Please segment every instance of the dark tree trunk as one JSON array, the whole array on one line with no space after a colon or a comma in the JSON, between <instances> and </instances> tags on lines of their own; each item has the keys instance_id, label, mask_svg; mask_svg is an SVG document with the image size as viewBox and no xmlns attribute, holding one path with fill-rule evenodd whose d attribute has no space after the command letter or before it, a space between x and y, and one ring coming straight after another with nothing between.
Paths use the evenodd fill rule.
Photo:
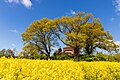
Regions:
<instances>
[{"instance_id":1,"label":"dark tree trunk","mask_svg":"<svg viewBox=\"0 0 120 80\"><path fill-rule=\"evenodd\" d=\"M93 52L93 47L92 47L88 45L86 45L85 49L86 53L90 56Z\"/></svg>"},{"instance_id":2,"label":"dark tree trunk","mask_svg":"<svg viewBox=\"0 0 120 80\"><path fill-rule=\"evenodd\" d=\"M86 41L85 52L90 56L93 52L94 48L92 43L93 41L92 40L88 38ZM90 35L89 34L89 36L90 36Z\"/></svg>"},{"instance_id":3,"label":"dark tree trunk","mask_svg":"<svg viewBox=\"0 0 120 80\"><path fill-rule=\"evenodd\" d=\"M74 48L74 59L75 61L79 61L79 49L78 48Z\"/></svg>"},{"instance_id":4,"label":"dark tree trunk","mask_svg":"<svg viewBox=\"0 0 120 80\"><path fill-rule=\"evenodd\" d=\"M50 58L50 53L48 53L47 58L47 60L52 58Z\"/></svg>"}]
</instances>

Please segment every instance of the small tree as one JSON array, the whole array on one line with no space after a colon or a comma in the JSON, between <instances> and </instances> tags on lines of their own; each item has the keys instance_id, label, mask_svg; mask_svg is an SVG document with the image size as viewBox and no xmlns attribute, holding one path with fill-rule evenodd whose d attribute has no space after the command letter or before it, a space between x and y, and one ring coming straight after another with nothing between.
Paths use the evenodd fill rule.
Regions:
<instances>
[{"instance_id":1,"label":"small tree","mask_svg":"<svg viewBox=\"0 0 120 80\"><path fill-rule=\"evenodd\" d=\"M10 49L6 50L5 56L6 55L8 57L12 57L10 56L14 57L14 51Z\"/></svg>"},{"instance_id":2,"label":"small tree","mask_svg":"<svg viewBox=\"0 0 120 80\"><path fill-rule=\"evenodd\" d=\"M6 49L2 49L0 52L0 54L4 55L6 51Z\"/></svg>"}]
</instances>

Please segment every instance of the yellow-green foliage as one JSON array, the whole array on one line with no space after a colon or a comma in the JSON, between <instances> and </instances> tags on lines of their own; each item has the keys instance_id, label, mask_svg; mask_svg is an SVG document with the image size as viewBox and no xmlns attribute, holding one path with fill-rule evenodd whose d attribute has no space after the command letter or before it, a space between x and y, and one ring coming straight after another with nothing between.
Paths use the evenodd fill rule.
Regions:
<instances>
[{"instance_id":1,"label":"yellow-green foliage","mask_svg":"<svg viewBox=\"0 0 120 80\"><path fill-rule=\"evenodd\" d=\"M0 59L0 79L3 80L120 80L120 63L114 62L83 62L65 61L56 61L48 60L50 61L40 60L36 60L18 59L7 59L3 57L3 58Z\"/></svg>"}]
</instances>

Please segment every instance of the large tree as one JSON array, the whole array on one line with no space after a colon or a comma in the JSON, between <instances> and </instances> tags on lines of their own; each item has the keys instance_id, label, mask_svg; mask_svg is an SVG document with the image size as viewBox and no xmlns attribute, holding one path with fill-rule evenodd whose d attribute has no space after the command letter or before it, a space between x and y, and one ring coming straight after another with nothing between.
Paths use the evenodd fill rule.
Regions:
<instances>
[{"instance_id":1,"label":"large tree","mask_svg":"<svg viewBox=\"0 0 120 80\"><path fill-rule=\"evenodd\" d=\"M116 50L117 46L118 47L113 41L113 39L111 35L106 31L104 31L104 29L99 19L94 18L92 14L86 14L83 12L77 12L75 16L63 16L62 18L58 18L54 19L54 21L56 24L56 30L55 34L64 44L73 48L74 50L74 59L78 59L78 57L80 50L84 50L88 55L92 54L95 49L98 48L103 49L109 51Z\"/></svg>"},{"instance_id":2,"label":"large tree","mask_svg":"<svg viewBox=\"0 0 120 80\"><path fill-rule=\"evenodd\" d=\"M54 19L54 21L56 24L56 31L55 35L66 45L72 47L74 50L74 59L77 60L78 60L78 56L80 51L85 45L83 44L85 41L87 37L84 33L83 34L82 28L84 28L83 26L92 18L92 14L86 14L83 12L78 12L75 16L71 17L72 16L63 16L62 18L58 18Z\"/></svg>"},{"instance_id":3,"label":"large tree","mask_svg":"<svg viewBox=\"0 0 120 80\"><path fill-rule=\"evenodd\" d=\"M57 45L57 38L54 36L52 31L50 30L54 30L54 26L53 21L46 18L43 18L43 19L33 22L26 30L23 34L22 32L22 38L25 45L23 49L26 51L28 51L30 53L34 53L38 52L37 53L39 52L44 53L49 59L50 57L51 51L51 47Z\"/></svg>"}]
</instances>

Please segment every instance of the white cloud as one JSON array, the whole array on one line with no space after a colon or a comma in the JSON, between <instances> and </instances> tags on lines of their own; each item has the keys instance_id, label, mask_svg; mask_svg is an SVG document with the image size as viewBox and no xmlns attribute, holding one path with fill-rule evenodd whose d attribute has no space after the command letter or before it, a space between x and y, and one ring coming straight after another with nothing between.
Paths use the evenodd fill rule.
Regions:
<instances>
[{"instance_id":1,"label":"white cloud","mask_svg":"<svg viewBox=\"0 0 120 80\"><path fill-rule=\"evenodd\" d=\"M110 20L112 23L115 19L116 18L111 18Z\"/></svg>"},{"instance_id":2,"label":"white cloud","mask_svg":"<svg viewBox=\"0 0 120 80\"><path fill-rule=\"evenodd\" d=\"M10 3L21 4L25 6L26 8L30 8L32 5L32 4L31 0L4 0L5 2Z\"/></svg>"},{"instance_id":3,"label":"white cloud","mask_svg":"<svg viewBox=\"0 0 120 80\"><path fill-rule=\"evenodd\" d=\"M117 17L118 15L119 17L120 13L117 13Z\"/></svg>"},{"instance_id":4,"label":"white cloud","mask_svg":"<svg viewBox=\"0 0 120 80\"><path fill-rule=\"evenodd\" d=\"M18 31L14 29L15 30L9 30L9 31L14 33L18 33Z\"/></svg>"},{"instance_id":5,"label":"white cloud","mask_svg":"<svg viewBox=\"0 0 120 80\"><path fill-rule=\"evenodd\" d=\"M77 13L75 11L71 9L72 10L70 10L67 12L65 13L68 15L75 15Z\"/></svg>"},{"instance_id":6,"label":"white cloud","mask_svg":"<svg viewBox=\"0 0 120 80\"><path fill-rule=\"evenodd\" d=\"M118 45L120 45L120 41L118 41L114 42Z\"/></svg>"},{"instance_id":7,"label":"white cloud","mask_svg":"<svg viewBox=\"0 0 120 80\"><path fill-rule=\"evenodd\" d=\"M5 0L5 2L12 3L19 3L19 0Z\"/></svg>"},{"instance_id":8,"label":"white cloud","mask_svg":"<svg viewBox=\"0 0 120 80\"><path fill-rule=\"evenodd\" d=\"M26 7L28 8L32 6L32 2L29 0L22 0L22 4Z\"/></svg>"},{"instance_id":9,"label":"white cloud","mask_svg":"<svg viewBox=\"0 0 120 80\"><path fill-rule=\"evenodd\" d=\"M120 12L120 0L114 0L113 3L113 4L115 7L117 12Z\"/></svg>"},{"instance_id":10,"label":"white cloud","mask_svg":"<svg viewBox=\"0 0 120 80\"><path fill-rule=\"evenodd\" d=\"M17 46L13 43L12 42L12 47L16 47Z\"/></svg>"},{"instance_id":11,"label":"white cloud","mask_svg":"<svg viewBox=\"0 0 120 80\"><path fill-rule=\"evenodd\" d=\"M77 13L75 11L71 10L70 9L70 14L75 15Z\"/></svg>"}]
</instances>

